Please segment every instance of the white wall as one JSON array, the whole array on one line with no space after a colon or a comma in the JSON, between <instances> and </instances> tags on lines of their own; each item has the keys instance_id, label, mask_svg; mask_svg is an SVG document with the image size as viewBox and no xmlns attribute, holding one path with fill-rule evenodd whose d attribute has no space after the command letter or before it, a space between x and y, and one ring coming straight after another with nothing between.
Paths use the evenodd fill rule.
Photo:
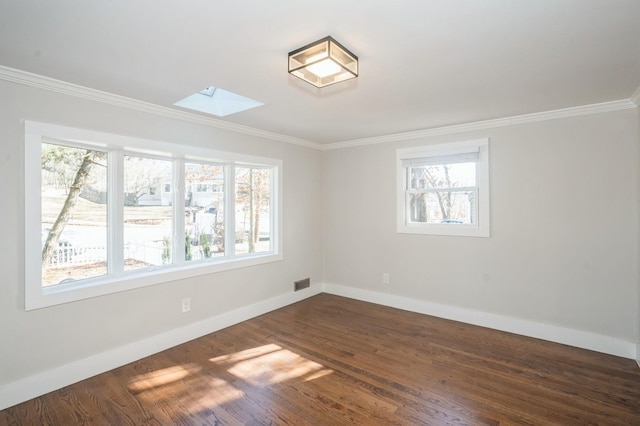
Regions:
<instances>
[{"instance_id":1,"label":"white wall","mask_svg":"<svg viewBox=\"0 0 640 426\"><path fill-rule=\"evenodd\" d=\"M551 326L558 330L574 330L621 341L634 350L639 337L638 214L638 114L635 109L421 139L326 151L324 155L325 180L324 191L324 283L343 289L342 293L360 295L375 291L378 296L368 298L380 301L402 299L452 307L452 311L493 315L493 319L523 321L531 328ZM450 237L396 234L395 152L397 148L471 139L490 137L491 217L491 238ZM391 286L382 285L382 272L390 272Z\"/></svg>"},{"instance_id":2,"label":"white wall","mask_svg":"<svg viewBox=\"0 0 640 426\"><path fill-rule=\"evenodd\" d=\"M217 324L228 324L252 313L290 300L294 280L307 277L331 290L339 287L379 295L378 302L413 300L470 312L485 313L498 321L557 327L628 342L640 341L639 240L639 176L640 112L632 110L570 118L465 133L321 152L316 150L171 119L0 80L0 178L1 222L0 291L0 407L19 402L64 382L73 364L83 367L72 376L80 379L102 359L125 360L130 347L172 340L185 329L194 334ZM28 312L24 312L23 205L23 123L25 119L280 159L284 161L284 261L154 286ZM396 148L471 139L489 136L491 155L491 239L397 234L395 228L395 152ZM179 312L182 297L192 297L192 311L186 315ZM391 286L382 286L382 272L391 273ZM46 386L39 386L42 378L52 379Z\"/></svg>"},{"instance_id":3,"label":"white wall","mask_svg":"<svg viewBox=\"0 0 640 426\"><path fill-rule=\"evenodd\" d=\"M321 280L321 153L316 150L285 143L225 131L202 125L192 124L0 80L0 178L1 222L0 245L0 400L13 389L12 385L32 376L113 350L163 333L293 292L293 281L307 277L318 284ZM23 207L24 203L23 162L23 123L25 119L182 144L188 144L220 150L281 159L283 163L284 193L284 261L158 285L28 312L24 311ZM189 296L192 300L191 313L181 314L181 298Z\"/></svg>"}]
</instances>

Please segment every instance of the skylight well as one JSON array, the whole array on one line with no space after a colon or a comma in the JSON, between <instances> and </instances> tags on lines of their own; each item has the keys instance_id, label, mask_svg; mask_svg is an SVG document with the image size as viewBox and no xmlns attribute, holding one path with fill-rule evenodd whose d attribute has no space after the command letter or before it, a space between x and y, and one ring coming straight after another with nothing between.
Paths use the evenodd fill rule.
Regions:
<instances>
[{"instance_id":1,"label":"skylight well","mask_svg":"<svg viewBox=\"0 0 640 426\"><path fill-rule=\"evenodd\" d=\"M264 105L263 103L216 87L210 86L194 94L175 103L174 105L181 107L222 117Z\"/></svg>"}]
</instances>

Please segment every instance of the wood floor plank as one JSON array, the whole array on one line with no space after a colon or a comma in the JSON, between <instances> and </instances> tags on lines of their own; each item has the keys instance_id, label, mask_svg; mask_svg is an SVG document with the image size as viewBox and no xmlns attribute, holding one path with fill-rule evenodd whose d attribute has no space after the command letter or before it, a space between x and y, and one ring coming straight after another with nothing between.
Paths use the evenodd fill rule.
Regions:
<instances>
[{"instance_id":1,"label":"wood floor plank","mask_svg":"<svg viewBox=\"0 0 640 426\"><path fill-rule=\"evenodd\" d=\"M441 425L640 425L640 368L631 360L326 294L320 295L203 337L7 409L0 412L0 425L216 425Z\"/></svg>"}]
</instances>

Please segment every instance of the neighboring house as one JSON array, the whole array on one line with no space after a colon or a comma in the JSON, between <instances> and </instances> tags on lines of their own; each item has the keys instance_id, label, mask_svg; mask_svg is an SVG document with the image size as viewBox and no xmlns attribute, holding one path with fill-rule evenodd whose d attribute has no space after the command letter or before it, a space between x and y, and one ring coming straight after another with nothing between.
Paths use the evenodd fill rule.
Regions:
<instances>
[{"instance_id":1,"label":"neighboring house","mask_svg":"<svg viewBox=\"0 0 640 426\"><path fill-rule=\"evenodd\" d=\"M185 204L189 207L206 207L223 200L224 183L223 179L214 179L214 180L187 182ZM161 205L171 205L173 195L171 183L163 183L160 199Z\"/></svg>"},{"instance_id":2,"label":"neighboring house","mask_svg":"<svg viewBox=\"0 0 640 426\"><path fill-rule=\"evenodd\" d=\"M125 194L125 200L126 205L150 206L169 205L171 203L165 204L163 202L163 198L157 186L149 186L146 192L141 195L139 195L136 203L135 197L131 196L134 194ZM132 201L132 205L128 203Z\"/></svg>"},{"instance_id":3,"label":"neighboring house","mask_svg":"<svg viewBox=\"0 0 640 426\"><path fill-rule=\"evenodd\" d=\"M187 205L194 207L205 207L210 205L223 199L223 192L224 184L222 179L216 179L200 182L195 182L188 184L186 193L187 195Z\"/></svg>"}]
</instances>

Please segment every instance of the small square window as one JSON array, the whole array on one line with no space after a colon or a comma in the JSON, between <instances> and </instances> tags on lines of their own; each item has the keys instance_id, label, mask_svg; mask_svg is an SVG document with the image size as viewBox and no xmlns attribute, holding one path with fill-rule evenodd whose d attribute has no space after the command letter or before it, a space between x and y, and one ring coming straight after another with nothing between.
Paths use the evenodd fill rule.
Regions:
<instances>
[{"instance_id":1,"label":"small square window","mask_svg":"<svg viewBox=\"0 0 640 426\"><path fill-rule=\"evenodd\" d=\"M397 150L398 167L398 233L489 237L489 209L488 148L488 139Z\"/></svg>"}]
</instances>

